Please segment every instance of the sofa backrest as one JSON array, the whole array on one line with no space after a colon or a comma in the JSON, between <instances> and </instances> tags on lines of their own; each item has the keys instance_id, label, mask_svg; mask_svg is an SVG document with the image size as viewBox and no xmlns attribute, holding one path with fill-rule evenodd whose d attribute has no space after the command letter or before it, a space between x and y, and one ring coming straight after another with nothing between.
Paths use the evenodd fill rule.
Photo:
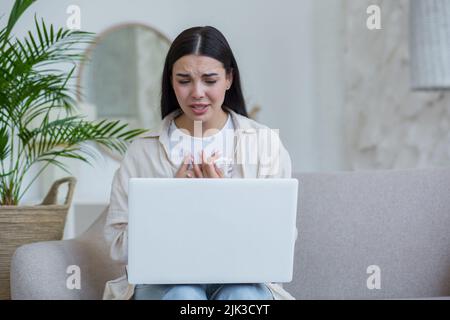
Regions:
<instances>
[{"instance_id":1,"label":"sofa backrest","mask_svg":"<svg viewBox=\"0 0 450 320\"><path fill-rule=\"evenodd\" d=\"M283 286L298 299L331 299L414 298L450 295L450 168L430 169L328 173L300 173L293 176L299 180L299 188L297 226L299 234L295 249L294 280Z\"/></svg>"}]
</instances>

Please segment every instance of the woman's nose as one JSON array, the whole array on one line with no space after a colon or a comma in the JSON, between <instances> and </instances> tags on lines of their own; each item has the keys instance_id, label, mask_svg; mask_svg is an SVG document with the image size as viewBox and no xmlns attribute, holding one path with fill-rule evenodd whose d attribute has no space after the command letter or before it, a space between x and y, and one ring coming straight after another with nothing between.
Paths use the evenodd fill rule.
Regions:
<instances>
[{"instance_id":1,"label":"woman's nose","mask_svg":"<svg viewBox=\"0 0 450 320\"><path fill-rule=\"evenodd\" d=\"M200 99L204 97L204 90L202 85L200 84L194 84L192 92L192 97L195 99Z\"/></svg>"}]
</instances>

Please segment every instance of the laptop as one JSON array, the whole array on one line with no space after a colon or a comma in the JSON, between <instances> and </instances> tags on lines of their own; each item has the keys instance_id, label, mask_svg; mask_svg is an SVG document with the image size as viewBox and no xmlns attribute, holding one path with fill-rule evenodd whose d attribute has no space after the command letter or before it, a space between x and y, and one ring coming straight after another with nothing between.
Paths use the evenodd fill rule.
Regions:
<instances>
[{"instance_id":1,"label":"laptop","mask_svg":"<svg viewBox=\"0 0 450 320\"><path fill-rule=\"evenodd\" d=\"M128 281L133 284L246 283L288 282L292 281L293 269L294 246L296 238L296 221L298 181L294 179L186 179L164 178L130 178L129 183L128 204L129 208L128 243Z\"/></svg>"}]
</instances>

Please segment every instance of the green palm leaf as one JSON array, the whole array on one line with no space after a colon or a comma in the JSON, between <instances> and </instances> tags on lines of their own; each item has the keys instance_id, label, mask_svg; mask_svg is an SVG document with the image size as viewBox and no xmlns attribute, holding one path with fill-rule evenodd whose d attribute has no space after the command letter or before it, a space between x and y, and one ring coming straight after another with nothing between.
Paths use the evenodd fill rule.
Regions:
<instances>
[{"instance_id":1,"label":"green palm leaf","mask_svg":"<svg viewBox=\"0 0 450 320\"><path fill-rule=\"evenodd\" d=\"M35 2L37 0L16 0L9 17L8 23L6 29L5 28L6 37L8 37L11 31L16 23L20 17L26 10L29 6Z\"/></svg>"},{"instance_id":2,"label":"green palm leaf","mask_svg":"<svg viewBox=\"0 0 450 320\"><path fill-rule=\"evenodd\" d=\"M13 27L24 12L36 0L16 0L9 17L7 26L0 30L0 162L1 166L0 177L0 204L17 204L21 198L38 176L50 165L56 166L69 173L68 167L61 159L75 159L91 164L90 159L95 157L95 153L87 147L89 142L95 142L120 153L125 153L129 142L146 131L141 129L128 130L126 124L105 120L93 122L86 121L77 111L75 97L78 91L71 83L77 65L84 57L81 50L93 41L93 33L56 28L52 25L46 25L43 19L39 20L34 16L34 30L28 32L24 39L9 38ZM24 189L22 185L24 177L33 165L44 162L44 166Z\"/></svg>"},{"instance_id":3,"label":"green palm leaf","mask_svg":"<svg viewBox=\"0 0 450 320\"><path fill-rule=\"evenodd\" d=\"M9 136L7 131L7 127L6 126L4 127L0 127L0 160L5 160L9 154L10 153L9 140Z\"/></svg>"}]
</instances>

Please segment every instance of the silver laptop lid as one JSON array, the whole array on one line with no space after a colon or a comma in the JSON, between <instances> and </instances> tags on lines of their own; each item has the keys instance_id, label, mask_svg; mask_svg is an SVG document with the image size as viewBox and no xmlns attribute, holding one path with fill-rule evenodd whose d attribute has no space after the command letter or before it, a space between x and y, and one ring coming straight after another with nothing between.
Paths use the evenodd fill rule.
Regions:
<instances>
[{"instance_id":1,"label":"silver laptop lid","mask_svg":"<svg viewBox=\"0 0 450 320\"><path fill-rule=\"evenodd\" d=\"M288 282L292 280L294 246L296 233L296 218L298 181L294 179L174 179L132 178L129 182L128 279L130 283L139 284L221 283L243 283Z\"/></svg>"}]
</instances>

